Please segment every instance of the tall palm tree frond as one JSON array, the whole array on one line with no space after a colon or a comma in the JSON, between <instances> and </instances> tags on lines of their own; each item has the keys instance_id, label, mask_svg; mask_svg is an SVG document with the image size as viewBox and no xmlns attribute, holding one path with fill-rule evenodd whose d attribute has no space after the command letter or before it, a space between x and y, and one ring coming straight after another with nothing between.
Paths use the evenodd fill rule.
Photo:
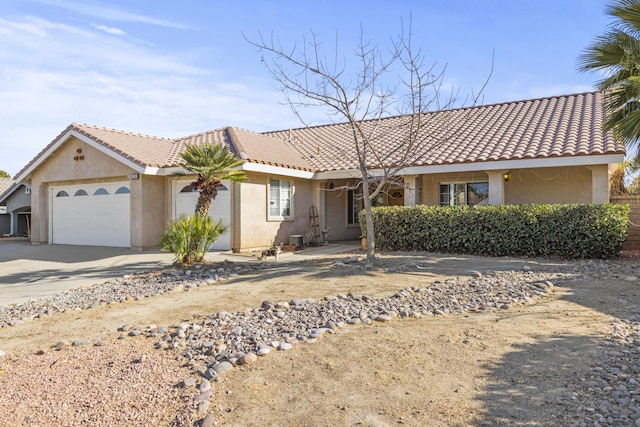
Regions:
<instances>
[{"instance_id":1,"label":"tall palm tree frond","mask_svg":"<svg viewBox=\"0 0 640 427\"><path fill-rule=\"evenodd\" d=\"M590 71L596 71L604 74L604 78L597 83L597 88L604 92L607 116L603 127L603 131L613 131L615 136L630 149L637 150L640 136L640 0L618 0L608 7L607 13L614 18L612 25L603 35L596 37L594 43L584 50L578 61L578 69L583 72Z\"/></svg>"},{"instance_id":2,"label":"tall palm tree frond","mask_svg":"<svg viewBox=\"0 0 640 427\"><path fill-rule=\"evenodd\" d=\"M183 166L187 171L197 174L206 180L218 179L216 180L226 179L246 181L246 176L243 171L235 169L245 162L235 156L224 145L207 143L202 145L188 145L180 155L185 162Z\"/></svg>"},{"instance_id":3,"label":"tall palm tree frond","mask_svg":"<svg viewBox=\"0 0 640 427\"><path fill-rule=\"evenodd\" d=\"M608 14L619 19L618 20L615 25L623 31L633 34L640 34L640 5L637 0L618 0L618 2L610 5L607 10Z\"/></svg>"},{"instance_id":4,"label":"tall palm tree frond","mask_svg":"<svg viewBox=\"0 0 640 427\"><path fill-rule=\"evenodd\" d=\"M217 196L218 188L222 185L221 180L229 180L233 182L244 182L249 180L243 170L236 169L244 163L244 162L231 153L225 145L207 143L200 145L188 145L180 155L184 161L183 168L188 171L198 175L198 179L190 185L199 191L199 195L196 207L196 213L204 218L208 216L212 200Z\"/></svg>"}]
</instances>

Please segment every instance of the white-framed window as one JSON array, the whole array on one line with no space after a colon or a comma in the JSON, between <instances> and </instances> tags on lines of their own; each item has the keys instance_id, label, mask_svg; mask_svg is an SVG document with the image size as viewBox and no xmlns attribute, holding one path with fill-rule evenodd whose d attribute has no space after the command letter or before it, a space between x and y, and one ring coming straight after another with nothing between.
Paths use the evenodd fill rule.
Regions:
<instances>
[{"instance_id":1,"label":"white-framed window","mask_svg":"<svg viewBox=\"0 0 640 427\"><path fill-rule=\"evenodd\" d=\"M489 187L487 182L460 182L456 183L442 183L439 187L439 206L453 206L466 205L473 206L477 204L483 204L488 198Z\"/></svg>"},{"instance_id":2,"label":"white-framed window","mask_svg":"<svg viewBox=\"0 0 640 427\"><path fill-rule=\"evenodd\" d=\"M293 186L291 181L278 179L270 179L268 189L268 213L269 219L288 219L292 217L292 198Z\"/></svg>"},{"instance_id":3,"label":"white-framed window","mask_svg":"<svg viewBox=\"0 0 640 427\"><path fill-rule=\"evenodd\" d=\"M358 187L347 191L347 226L354 226L359 225L359 212L364 209L364 204L362 191L362 187ZM372 207L386 206L385 197L385 193L380 192L374 200L372 200Z\"/></svg>"},{"instance_id":4,"label":"white-framed window","mask_svg":"<svg viewBox=\"0 0 640 427\"><path fill-rule=\"evenodd\" d=\"M361 188L353 189L347 191L347 225L352 226L359 225L359 212L364 208L363 204Z\"/></svg>"}]
</instances>

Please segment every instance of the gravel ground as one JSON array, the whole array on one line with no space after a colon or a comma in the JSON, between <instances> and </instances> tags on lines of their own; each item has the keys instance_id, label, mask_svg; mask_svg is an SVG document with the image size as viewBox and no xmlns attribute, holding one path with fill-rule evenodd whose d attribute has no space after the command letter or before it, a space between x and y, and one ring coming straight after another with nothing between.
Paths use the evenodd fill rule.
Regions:
<instances>
[{"instance_id":1,"label":"gravel ground","mask_svg":"<svg viewBox=\"0 0 640 427\"><path fill-rule=\"evenodd\" d=\"M328 296L321 300L302 298L289 301L266 301L259 307L234 313L222 312L214 313L196 322L167 326L123 324L119 333L111 339L80 340L72 343L57 343L51 351L33 355L0 355L0 424L9 426L92 425L215 425L211 386L227 371L235 366L250 364L273 351L293 349L299 342L311 343L350 324L388 322L395 318L454 315L505 310L537 302L558 282L579 276L617 275L631 282L637 281L635 266L592 261L573 263L555 272L532 271L526 265L522 270L490 273L432 283L424 287L409 287L385 298L374 298L366 295L344 294ZM569 391L560 403L565 421L587 426L610 425L640 425L640 313L612 323L611 337L603 337L603 353L601 361L566 387ZM191 270L172 269L129 276L90 287L67 292L50 298L4 308L0 312L0 326L19 328L20 323L60 312L83 309L210 285L245 272L266 267L258 264L249 266L207 265ZM359 269L362 262L359 258L346 258L334 264L333 269ZM419 271L428 267L409 262L389 271Z\"/></svg>"},{"instance_id":2,"label":"gravel ground","mask_svg":"<svg viewBox=\"0 0 640 427\"><path fill-rule=\"evenodd\" d=\"M179 386L188 372L152 348L148 342L140 340L89 346L69 347L47 353L14 357L6 357L0 361L0 426L148 426L152 425L177 426L193 425L194 419L193 390Z\"/></svg>"}]
</instances>

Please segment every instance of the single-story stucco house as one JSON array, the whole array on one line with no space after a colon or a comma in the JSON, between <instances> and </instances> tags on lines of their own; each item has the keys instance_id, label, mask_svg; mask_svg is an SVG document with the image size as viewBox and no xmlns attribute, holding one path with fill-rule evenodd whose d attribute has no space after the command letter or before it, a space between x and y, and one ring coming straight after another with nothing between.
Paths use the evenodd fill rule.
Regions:
<instances>
[{"instance_id":1,"label":"single-story stucco house","mask_svg":"<svg viewBox=\"0 0 640 427\"><path fill-rule=\"evenodd\" d=\"M357 213L362 203L353 190L338 190L359 177L348 124L336 124L260 133L229 127L176 139L168 139L72 123L15 176L16 183L31 188L31 240L36 243L115 246L139 249L158 247L162 231L169 220L194 209L197 194L190 190L193 177L177 175L182 172L179 155L186 145L207 141L224 144L243 161L249 182L226 184L212 204L212 215L229 223L229 231L217 242L215 248L244 251L267 247L280 242L289 243L292 236L307 235L310 229L329 230L331 240L355 239L360 235ZM609 202L609 176L626 154L623 145L601 130L605 115L602 93L593 92L426 113L423 118L422 145L406 161L407 167L400 172L401 186L380 196L377 205L453 204L602 203ZM380 137L375 142L384 161L393 164L402 150L404 116L386 118L378 122L364 123L364 127L377 125Z\"/></svg>"}]
</instances>

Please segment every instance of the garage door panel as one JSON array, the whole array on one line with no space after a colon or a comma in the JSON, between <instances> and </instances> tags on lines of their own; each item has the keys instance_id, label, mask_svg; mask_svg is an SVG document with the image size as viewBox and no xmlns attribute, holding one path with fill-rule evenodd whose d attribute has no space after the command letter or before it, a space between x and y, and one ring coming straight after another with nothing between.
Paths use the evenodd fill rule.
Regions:
<instances>
[{"instance_id":1,"label":"garage door panel","mask_svg":"<svg viewBox=\"0 0 640 427\"><path fill-rule=\"evenodd\" d=\"M54 187L52 193L52 232L51 241L55 244L130 247L130 194L126 192L122 194L114 194L118 188L124 188L128 190L128 182L119 183L104 183L89 185L79 185L60 187ZM81 196L75 196L81 189L88 194ZM68 197L55 197L62 192L69 195Z\"/></svg>"},{"instance_id":2,"label":"garage door panel","mask_svg":"<svg viewBox=\"0 0 640 427\"><path fill-rule=\"evenodd\" d=\"M222 181L225 186L223 189L219 189L218 194L212 202L209 214L215 221L222 220L227 229L210 248L216 250L227 250L231 248L230 228L231 216L231 198L229 189L230 183ZM199 192L179 192L184 188L188 189L190 181L178 182L175 187L178 193L174 195L175 211L175 217L194 215Z\"/></svg>"}]
</instances>

